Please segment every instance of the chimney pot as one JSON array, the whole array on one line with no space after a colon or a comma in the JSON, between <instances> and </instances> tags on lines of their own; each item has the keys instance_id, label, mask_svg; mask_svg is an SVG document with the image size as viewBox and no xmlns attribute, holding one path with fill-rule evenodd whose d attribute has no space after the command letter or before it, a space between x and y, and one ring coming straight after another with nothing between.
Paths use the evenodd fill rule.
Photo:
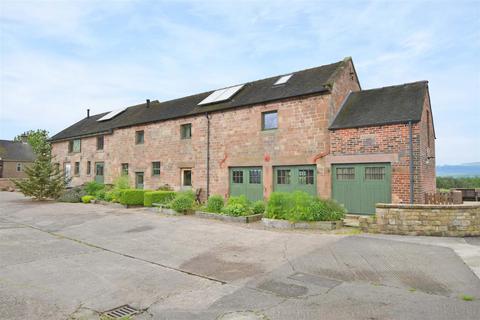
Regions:
<instances>
[{"instance_id":1,"label":"chimney pot","mask_svg":"<svg viewBox=\"0 0 480 320\"><path fill-rule=\"evenodd\" d=\"M90 109L87 109L87 118L91 117L90 116Z\"/></svg>"},{"instance_id":2,"label":"chimney pot","mask_svg":"<svg viewBox=\"0 0 480 320\"><path fill-rule=\"evenodd\" d=\"M146 99L146 107L149 108L150 106L150 99Z\"/></svg>"}]
</instances>

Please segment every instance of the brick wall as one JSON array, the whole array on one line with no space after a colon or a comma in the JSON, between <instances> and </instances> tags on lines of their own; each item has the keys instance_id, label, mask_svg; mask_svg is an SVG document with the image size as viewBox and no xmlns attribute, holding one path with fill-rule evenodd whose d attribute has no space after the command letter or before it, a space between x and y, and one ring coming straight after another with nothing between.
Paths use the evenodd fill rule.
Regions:
<instances>
[{"instance_id":1,"label":"brick wall","mask_svg":"<svg viewBox=\"0 0 480 320\"><path fill-rule=\"evenodd\" d=\"M33 163L32 162L22 161L10 161L4 160L2 163L3 167L2 168L2 178L25 178L26 176L25 172L24 171L25 167L29 166ZM21 171L17 171L17 163L21 163Z\"/></svg>"},{"instance_id":2,"label":"brick wall","mask_svg":"<svg viewBox=\"0 0 480 320\"><path fill-rule=\"evenodd\" d=\"M376 215L372 217L360 217L359 222L363 231L377 233L408 235L450 236L480 236L480 204L439 205L392 205L378 204L376 210Z\"/></svg>"},{"instance_id":3,"label":"brick wall","mask_svg":"<svg viewBox=\"0 0 480 320\"><path fill-rule=\"evenodd\" d=\"M227 196L229 192L229 167L238 166L263 166L264 195L268 196L273 188L273 165L296 165L317 164L319 193L324 194L330 192L325 189L330 187L330 176L324 169L324 165L318 155L328 152L329 144L328 126L348 92L360 89L351 63L349 59L344 67L337 72L332 80L331 94L318 94L212 113L210 121L211 126L210 157L210 194L219 194ZM206 189L207 118L201 115L114 130L113 134L105 135L104 151L96 151L96 137L83 138L81 142L81 153L68 153L68 141L53 143L53 153L60 164L71 163L73 173L74 162L80 162L80 175L72 178L72 186L81 184L94 179L94 162L105 162L105 183L111 183L120 175L121 163L128 163L130 182L133 187L135 180L134 172L139 171L144 172L145 178L144 188L155 189L164 184L168 184L178 190L181 184L181 168L192 168L192 187ZM261 131L262 112L278 110L278 130ZM192 138L185 140L180 139L180 124L192 123ZM159 177L152 177L151 161L161 161L161 173ZM139 130L145 130L144 145L135 145L135 133ZM91 161L92 167L91 176L86 175L86 162Z\"/></svg>"},{"instance_id":4,"label":"brick wall","mask_svg":"<svg viewBox=\"0 0 480 320\"><path fill-rule=\"evenodd\" d=\"M340 159L350 159L351 163L378 162L391 162L392 176L391 186L393 203L410 203L410 166L409 131L409 124L393 124L395 125L375 126L358 128L340 129L332 131L330 136L331 146L331 154L327 161L334 164ZM435 192L435 158L429 158L435 156L435 144L430 107L428 97L426 97L421 122L413 124L413 152L414 174L414 203L424 203L424 192ZM427 124L427 109L429 115L428 119L431 123ZM431 133L426 133L429 127Z\"/></svg>"}]
</instances>

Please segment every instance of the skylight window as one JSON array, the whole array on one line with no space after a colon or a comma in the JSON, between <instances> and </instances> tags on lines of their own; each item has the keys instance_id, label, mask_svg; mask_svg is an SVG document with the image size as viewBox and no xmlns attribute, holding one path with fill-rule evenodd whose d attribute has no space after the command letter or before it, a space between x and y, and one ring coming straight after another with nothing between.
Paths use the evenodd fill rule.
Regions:
<instances>
[{"instance_id":1,"label":"skylight window","mask_svg":"<svg viewBox=\"0 0 480 320\"><path fill-rule=\"evenodd\" d=\"M245 85L241 84L243 85L239 85L222 89L218 90L215 91L199 103L199 105L203 105L208 104L215 103L227 100L229 99L239 91Z\"/></svg>"},{"instance_id":2,"label":"skylight window","mask_svg":"<svg viewBox=\"0 0 480 320\"><path fill-rule=\"evenodd\" d=\"M105 115L104 116L97 120L99 122L109 120L113 118L121 113L126 110L126 108L122 108L120 109L114 110Z\"/></svg>"},{"instance_id":3,"label":"skylight window","mask_svg":"<svg viewBox=\"0 0 480 320\"><path fill-rule=\"evenodd\" d=\"M280 77L274 84L275 86L277 85L284 84L291 78L293 74L288 74L290 75L285 75Z\"/></svg>"}]
</instances>

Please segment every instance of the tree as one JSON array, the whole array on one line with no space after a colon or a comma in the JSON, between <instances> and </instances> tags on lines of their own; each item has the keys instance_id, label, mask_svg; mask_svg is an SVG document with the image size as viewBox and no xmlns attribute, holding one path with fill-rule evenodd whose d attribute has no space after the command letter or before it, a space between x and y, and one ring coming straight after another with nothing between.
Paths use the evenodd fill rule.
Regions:
<instances>
[{"instance_id":1,"label":"tree","mask_svg":"<svg viewBox=\"0 0 480 320\"><path fill-rule=\"evenodd\" d=\"M14 141L24 141L28 143L32 148L36 155L37 154L41 151L43 144L47 142L48 138L48 131L43 129L39 129L35 130L31 130L27 131L22 134L18 135L14 138Z\"/></svg>"},{"instance_id":2,"label":"tree","mask_svg":"<svg viewBox=\"0 0 480 320\"><path fill-rule=\"evenodd\" d=\"M26 196L32 197L37 200L45 200L51 198L58 198L65 188L66 184L68 183L58 165L53 163L53 158L51 154L51 145L44 139L38 139L38 144L35 146L37 158L31 166L25 168L25 172L28 178L21 180L12 180L16 186Z\"/></svg>"}]
</instances>

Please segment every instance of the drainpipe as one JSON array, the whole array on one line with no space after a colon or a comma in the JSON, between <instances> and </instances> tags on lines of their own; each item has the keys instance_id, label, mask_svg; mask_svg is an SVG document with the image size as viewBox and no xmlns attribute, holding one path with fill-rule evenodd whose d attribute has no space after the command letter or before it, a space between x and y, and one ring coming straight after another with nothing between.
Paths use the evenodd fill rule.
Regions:
<instances>
[{"instance_id":1,"label":"drainpipe","mask_svg":"<svg viewBox=\"0 0 480 320\"><path fill-rule=\"evenodd\" d=\"M206 194L208 200L210 189L209 191L210 185L210 116L208 112L204 114L207 120L207 149L206 168Z\"/></svg>"},{"instance_id":2,"label":"drainpipe","mask_svg":"<svg viewBox=\"0 0 480 320\"><path fill-rule=\"evenodd\" d=\"M410 204L414 204L414 171L413 154L414 156L413 147L413 131L412 122L411 119L408 123L409 127L409 139L410 159Z\"/></svg>"}]
</instances>

